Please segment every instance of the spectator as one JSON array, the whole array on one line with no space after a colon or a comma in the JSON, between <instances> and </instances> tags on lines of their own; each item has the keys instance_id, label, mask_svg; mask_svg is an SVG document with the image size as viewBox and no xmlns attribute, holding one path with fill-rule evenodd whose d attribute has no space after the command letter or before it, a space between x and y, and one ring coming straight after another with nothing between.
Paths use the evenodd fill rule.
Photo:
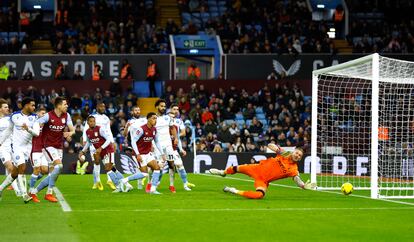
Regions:
<instances>
[{"instance_id":1,"label":"spectator","mask_svg":"<svg viewBox=\"0 0 414 242\"><path fill-rule=\"evenodd\" d=\"M122 95L122 87L120 83L118 78L115 77L112 82L109 89L111 96L112 97L116 97Z\"/></svg>"},{"instance_id":2,"label":"spectator","mask_svg":"<svg viewBox=\"0 0 414 242\"><path fill-rule=\"evenodd\" d=\"M22 78L22 80L33 80L33 73L28 69L24 74Z\"/></svg>"},{"instance_id":3,"label":"spectator","mask_svg":"<svg viewBox=\"0 0 414 242\"><path fill-rule=\"evenodd\" d=\"M15 71L10 68L10 70L8 80L18 80L18 78L15 73Z\"/></svg>"},{"instance_id":4,"label":"spectator","mask_svg":"<svg viewBox=\"0 0 414 242\"><path fill-rule=\"evenodd\" d=\"M75 71L73 75L72 80L83 80L83 77L79 69L75 70Z\"/></svg>"},{"instance_id":5,"label":"spectator","mask_svg":"<svg viewBox=\"0 0 414 242\"><path fill-rule=\"evenodd\" d=\"M204 111L201 116L201 120L203 124L206 124L208 120L209 121L214 119L214 118L213 114L210 111L208 107L207 106L204 110Z\"/></svg>"},{"instance_id":6,"label":"spectator","mask_svg":"<svg viewBox=\"0 0 414 242\"><path fill-rule=\"evenodd\" d=\"M9 74L9 69L4 62L0 62L0 80L8 80Z\"/></svg>"},{"instance_id":7,"label":"spectator","mask_svg":"<svg viewBox=\"0 0 414 242\"><path fill-rule=\"evenodd\" d=\"M131 80L133 78L133 74L131 65L129 64L127 59L124 59L123 62L121 70L120 77L121 81L123 79Z\"/></svg>"},{"instance_id":8,"label":"spectator","mask_svg":"<svg viewBox=\"0 0 414 242\"><path fill-rule=\"evenodd\" d=\"M233 140L232 136L229 130L227 125L225 124L223 124L217 135L217 139L226 147L230 147Z\"/></svg>"},{"instance_id":9,"label":"spectator","mask_svg":"<svg viewBox=\"0 0 414 242\"><path fill-rule=\"evenodd\" d=\"M255 110L252 104L253 103L248 103L246 108L244 109L243 114L244 118L247 119L251 119L253 118L255 114Z\"/></svg>"},{"instance_id":10,"label":"spectator","mask_svg":"<svg viewBox=\"0 0 414 242\"><path fill-rule=\"evenodd\" d=\"M214 120L210 119L208 120L207 120L204 126L204 129L207 134L209 133L213 133L216 134L217 132L217 125L213 123L213 121Z\"/></svg>"},{"instance_id":11,"label":"spectator","mask_svg":"<svg viewBox=\"0 0 414 242\"><path fill-rule=\"evenodd\" d=\"M58 61L57 64L55 71L54 79L57 80L63 80L67 79L65 71L65 67L61 61Z\"/></svg>"},{"instance_id":12,"label":"spectator","mask_svg":"<svg viewBox=\"0 0 414 242\"><path fill-rule=\"evenodd\" d=\"M199 68L200 67L197 67L195 63L193 63L188 67L187 72L189 81L190 80L199 80L201 76L201 72Z\"/></svg>"},{"instance_id":13,"label":"spectator","mask_svg":"<svg viewBox=\"0 0 414 242\"><path fill-rule=\"evenodd\" d=\"M92 80L94 81L98 81L102 79L103 75L102 68L100 64L98 62L94 61L93 64L94 68L93 69Z\"/></svg>"},{"instance_id":14,"label":"spectator","mask_svg":"<svg viewBox=\"0 0 414 242\"><path fill-rule=\"evenodd\" d=\"M149 93L150 97L156 97L156 94L155 83L158 77L158 71L157 64L151 59L149 59L147 63L147 70L146 74L147 80L149 83Z\"/></svg>"},{"instance_id":15,"label":"spectator","mask_svg":"<svg viewBox=\"0 0 414 242\"><path fill-rule=\"evenodd\" d=\"M234 143L235 144L232 144L234 152L244 152L246 151L246 147L242 141L240 137L237 137Z\"/></svg>"},{"instance_id":16,"label":"spectator","mask_svg":"<svg viewBox=\"0 0 414 242\"><path fill-rule=\"evenodd\" d=\"M267 77L267 80L277 80L278 79L276 73L277 72L273 70Z\"/></svg>"}]
</instances>

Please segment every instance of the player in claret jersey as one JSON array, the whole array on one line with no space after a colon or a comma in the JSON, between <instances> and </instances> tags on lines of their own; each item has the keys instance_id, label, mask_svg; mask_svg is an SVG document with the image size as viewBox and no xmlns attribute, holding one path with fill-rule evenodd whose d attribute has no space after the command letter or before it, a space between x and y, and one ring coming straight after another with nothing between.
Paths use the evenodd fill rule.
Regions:
<instances>
[{"instance_id":1,"label":"player in claret jersey","mask_svg":"<svg viewBox=\"0 0 414 242\"><path fill-rule=\"evenodd\" d=\"M267 147L277 153L276 157L272 157L262 161L258 164L250 164L230 167L225 170L210 169L211 174L223 176L230 174L240 173L245 174L253 178L256 191L241 191L231 187L225 187L223 192L228 192L252 199L260 199L264 197L270 182L288 177L292 177L296 184L303 189L313 189L317 186L308 180L305 184L299 176L297 163L303 158L304 153L301 148L296 148L292 153L286 152L281 153L281 149L277 145L271 144Z\"/></svg>"},{"instance_id":2,"label":"player in claret jersey","mask_svg":"<svg viewBox=\"0 0 414 242\"><path fill-rule=\"evenodd\" d=\"M99 126L104 129L105 129L105 133L109 135L110 140L111 144L109 145L113 146L114 144L114 140L113 135L111 131L110 124L110 120L105 113L106 112L106 108L105 103L101 102L99 102L96 106L96 113L95 113L91 115L95 117L95 122L97 126ZM103 187L100 178L100 170L101 168L99 160L98 162L93 162L95 163L93 170L94 178L94 184L92 188L93 189L99 188L98 189L103 191ZM86 133L89 127L87 122L86 122L83 133L83 138L84 146L85 146L87 138ZM116 188L110 176L108 175L107 185L113 190L117 189ZM94 158L95 150L94 146L90 146L89 148L92 159L94 161ZM115 164L113 160L112 162L114 164Z\"/></svg>"},{"instance_id":3,"label":"player in claret jersey","mask_svg":"<svg viewBox=\"0 0 414 242\"><path fill-rule=\"evenodd\" d=\"M13 113L10 119L10 124L6 132L5 138L11 135L12 151L12 158L15 169L11 173L0 186L0 198L2 190L16 179L15 175L17 170L17 183L25 203L33 199L27 194L26 179L25 175L26 167L26 163L29 159L32 146L32 136L38 136L40 131L39 125L36 121L36 115L33 113L35 109L35 101L31 98L27 97L22 100L22 110L17 112ZM4 141L4 137L1 138L0 143L1 145Z\"/></svg>"},{"instance_id":4,"label":"player in claret jersey","mask_svg":"<svg viewBox=\"0 0 414 242\"><path fill-rule=\"evenodd\" d=\"M48 185L48 188L45 199L51 202L55 202L59 201L53 196L53 189L57 179L63 167L62 163L63 153L63 139L70 141L74 133L75 133L71 117L67 112L68 104L65 97L56 97L54 103L54 110L47 113L42 117L38 119L38 122L43 125L42 133L44 149L46 158L49 164L49 175L33 190L32 194L36 195L40 191ZM64 131L67 126L69 131Z\"/></svg>"},{"instance_id":5,"label":"player in claret jersey","mask_svg":"<svg viewBox=\"0 0 414 242\"><path fill-rule=\"evenodd\" d=\"M150 192L152 194L160 194L156 189L159 182L160 174L160 168L152 152L153 147L152 144L154 140L156 144L158 144L156 136L157 131L155 127L157 120L157 116L154 112L147 113L147 124L141 126L140 128L136 129L135 133L131 135L131 141L136 159L141 170L146 170L147 166L151 168L153 172L152 176ZM136 173L122 180L126 187L126 191L132 190L132 186L127 183L129 181L141 179L147 176L147 173L142 173L141 171L137 171Z\"/></svg>"},{"instance_id":6,"label":"player in claret jersey","mask_svg":"<svg viewBox=\"0 0 414 242\"><path fill-rule=\"evenodd\" d=\"M85 154L85 152L93 146L94 150L93 156L95 165L100 165L101 159L108 175L117 187L117 188L114 190L118 192L123 189L119 186L119 180L123 179L123 175L113 166L114 162L114 154L115 150L112 144L113 137L107 130L106 128L96 125L96 118L93 116L89 116L87 119L88 128L86 131L86 144L83 149L79 154L79 158Z\"/></svg>"},{"instance_id":7,"label":"player in claret jersey","mask_svg":"<svg viewBox=\"0 0 414 242\"><path fill-rule=\"evenodd\" d=\"M31 163L33 168L33 172L29 184L29 195L33 198L33 202L40 202L37 196L33 193L36 182L39 179L44 175L48 175L48 163L43 151L43 143L42 130L43 126L41 126L39 136L32 138ZM39 108L37 111L37 118L43 117L46 113L46 108Z\"/></svg>"}]
</instances>

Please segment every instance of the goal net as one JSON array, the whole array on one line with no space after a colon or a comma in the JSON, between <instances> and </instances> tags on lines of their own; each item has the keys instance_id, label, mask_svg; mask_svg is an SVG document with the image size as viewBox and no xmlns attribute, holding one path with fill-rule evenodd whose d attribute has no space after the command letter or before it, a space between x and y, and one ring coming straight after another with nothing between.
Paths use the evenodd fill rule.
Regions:
<instances>
[{"instance_id":1,"label":"goal net","mask_svg":"<svg viewBox=\"0 0 414 242\"><path fill-rule=\"evenodd\" d=\"M317 183L318 189L340 189L341 185L346 182L352 183L355 189L362 189L371 190L371 198L414 198L414 62L405 61L383 57L376 54L368 56L313 72L312 115L312 146L311 181Z\"/></svg>"}]
</instances>

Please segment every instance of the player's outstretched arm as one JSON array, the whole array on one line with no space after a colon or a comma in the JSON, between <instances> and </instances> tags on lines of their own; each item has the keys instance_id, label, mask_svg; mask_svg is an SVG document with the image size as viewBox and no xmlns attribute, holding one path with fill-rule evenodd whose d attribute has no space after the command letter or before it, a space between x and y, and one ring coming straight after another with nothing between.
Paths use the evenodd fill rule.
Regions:
<instances>
[{"instance_id":1,"label":"player's outstretched arm","mask_svg":"<svg viewBox=\"0 0 414 242\"><path fill-rule=\"evenodd\" d=\"M293 176L293 179L297 185L299 187L305 190L314 190L316 188L316 184L315 183L311 183L310 180L309 180L305 182L303 182L299 176L295 176L294 178Z\"/></svg>"}]
</instances>

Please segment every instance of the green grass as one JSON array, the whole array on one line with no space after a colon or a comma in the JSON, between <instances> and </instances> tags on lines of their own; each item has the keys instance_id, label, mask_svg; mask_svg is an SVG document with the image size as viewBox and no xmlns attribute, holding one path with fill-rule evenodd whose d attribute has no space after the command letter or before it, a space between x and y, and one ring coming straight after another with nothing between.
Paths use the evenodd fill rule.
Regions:
<instances>
[{"instance_id":1,"label":"green grass","mask_svg":"<svg viewBox=\"0 0 414 242\"><path fill-rule=\"evenodd\" d=\"M201 175L190 174L189 179L198 186L191 192L185 192L177 175L176 180L177 194L170 194L167 188L168 177L164 178L159 190L164 194L160 196L150 195L136 189L128 193L112 194L107 187L102 191L91 190L92 176L65 175L60 177L57 184L73 211L64 213L59 204L51 204L41 198L41 204L25 204L14 196L13 192L5 191L0 206L0 241L235 241L400 241L413 241L412 233L414 226L414 200L405 200L413 205L409 205L323 192L305 191L276 185L271 187L263 200L250 200L222 192L223 186L228 185L244 190L253 189L253 182ZM274 184L294 185L290 178ZM239 175L230 178L249 180L246 176ZM367 192L358 191L355 195L367 195Z\"/></svg>"}]
</instances>

